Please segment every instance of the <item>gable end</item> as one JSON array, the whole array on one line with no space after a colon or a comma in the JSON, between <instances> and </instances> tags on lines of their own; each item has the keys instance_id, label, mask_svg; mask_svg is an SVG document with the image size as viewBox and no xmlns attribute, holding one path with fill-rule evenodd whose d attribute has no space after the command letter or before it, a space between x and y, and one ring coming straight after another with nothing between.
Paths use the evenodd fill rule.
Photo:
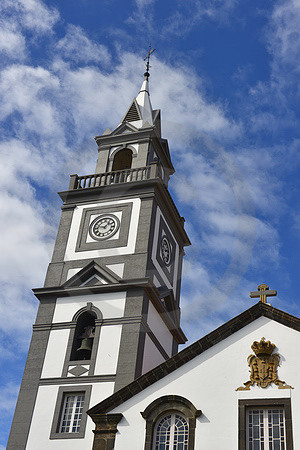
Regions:
<instances>
[{"instance_id":1,"label":"gable end","mask_svg":"<svg viewBox=\"0 0 300 450\"><path fill-rule=\"evenodd\" d=\"M262 302L259 302L239 315L230 320L215 330L184 349L169 359L137 379L87 411L90 416L101 413L106 413L114 409L140 392L193 359L194 358L244 327L260 317L264 316L295 330L300 332L300 319Z\"/></svg>"}]
</instances>

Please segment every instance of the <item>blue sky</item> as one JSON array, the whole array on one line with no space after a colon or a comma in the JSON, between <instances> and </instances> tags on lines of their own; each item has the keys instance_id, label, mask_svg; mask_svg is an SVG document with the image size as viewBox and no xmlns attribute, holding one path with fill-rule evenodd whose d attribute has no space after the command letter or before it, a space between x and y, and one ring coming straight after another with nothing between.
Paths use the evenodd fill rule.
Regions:
<instances>
[{"instance_id":1,"label":"blue sky","mask_svg":"<svg viewBox=\"0 0 300 450\"><path fill-rule=\"evenodd\" d=\"M4 448L27 352L37 305L30 288L41 287L52 250L60 215L60 201L55 191L66 189L70 173L86 174L94 172L97 152L93 137L117 125L141 85L144 69L143 58L150 42L156 50L153 56L150 81L152 106L162 110L163 136L168 139L176 172L171 181L170 188L181 213L186 219L186 227L193 245L186 251L182 288L182 311L183 327L191 342L253 304L248 292L264 281L278 291L278 297L272 300L274 306L296 315L300 314L299 287L299 239L300 223L299 190L299 105L300 1L216 0L157 1L153 0L76 0L52 1L30 0L2 0L0 7L0 127L1 207L0 279L2 290L0 322L1 392L2 403L0 449Z\"/></svg>"}]
</instances>

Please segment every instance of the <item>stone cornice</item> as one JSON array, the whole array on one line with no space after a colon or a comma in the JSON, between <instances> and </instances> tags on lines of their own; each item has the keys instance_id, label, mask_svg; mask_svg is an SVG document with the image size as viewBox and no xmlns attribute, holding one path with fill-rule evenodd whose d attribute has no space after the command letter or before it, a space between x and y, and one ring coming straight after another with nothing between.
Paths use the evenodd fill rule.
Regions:
<instances>
[{"instance_id":1,"label":"stone cornice","mask_svg":"<svg viewBox=\"0 0 300 450\"><path fill-rule=\"evenodd\" d=\"M172 316L172 312L167 311L160 299L160 293L153 283L149 278L138 278L140 279L123 280L119 283L98 285L73 287L59 286L39 288L33 289L34 294L41 302L49 298L58 297L68 297L80 295L87 295L110 292L114 292L127 291L139 289L143 290L149 297L154 306L171 333L179 344L185 343L187 339L179 324L175 323Z\"/></svg>"}]
</instances>

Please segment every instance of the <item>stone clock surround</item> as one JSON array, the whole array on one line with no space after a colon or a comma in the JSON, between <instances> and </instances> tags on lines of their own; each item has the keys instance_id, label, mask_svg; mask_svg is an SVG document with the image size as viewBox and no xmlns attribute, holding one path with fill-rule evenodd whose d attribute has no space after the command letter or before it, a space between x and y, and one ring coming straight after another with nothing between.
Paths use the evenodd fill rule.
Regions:
<instances>
[{"instance_id":1,"label":"stone clock surround","mask_svg":"<svg viewBox=\"0 0 300 450\"><path fill-rule=\"evenodd\" d=\"M82 213L78 236L75 250L76 252L102 249L120 247L126 246L128 242L130 221L132 213L132 203L126 203L121 205L113 205L89 208L85 208ZM87 238L89 235L89 229L91 222L91 216L97 215L97 216L114 214L117 212L121 212L122 214L120 222L119 237L117 238L114 236L105 240L93 240L93 242L87 242Z\"/></svg>"},{"instance_id":2,"label":"stone clock surround","mask_svg":"<svg viewBox=\"0 0 300 450\"><path fill-rule=\"evenodd\" d=\"M138 228L141 206L141 198L134 198L123 200L108 201L88 203L84 205L79 205L74 209L71 222L69 227L68 240L62 262L67 262L82 259L93 259L121 255L131 255L135 253L136 239ZM116 235L102 241L98 241L92 239L89 233L89 229L90 223L95 216L105 214L115 214L119 219L121 223L120 228ZM88 212L85 216L85 211L93 210L90 214L90 220L88 220ZM123 206L128 207L123 210ZM125 238L123 234L126 234Z\"/></svg>"}]
</instances>

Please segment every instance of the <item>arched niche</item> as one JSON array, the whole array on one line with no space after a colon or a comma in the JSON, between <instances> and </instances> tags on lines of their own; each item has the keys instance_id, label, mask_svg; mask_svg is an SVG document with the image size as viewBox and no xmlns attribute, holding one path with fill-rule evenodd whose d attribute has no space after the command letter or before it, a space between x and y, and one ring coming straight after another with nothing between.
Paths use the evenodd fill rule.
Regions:
<instances>
[{"instance_id":1,"label":"arched niche","mask_svg":"<svg viewBox=\"0 0 300 450\"><path fill-rule=\"evenodd\" d=\"M76 324L74 333L72 343L70 358L71 361L86 360L90 360L91 358L94 343L96 324L96 319L102 319L102 315L99 309L88 303L88 306L81 309L74 314L73 320Z\"/></svg>"},{"instance_id":2,"label":"arched niche","mask_svg":"<svg viewBox=\"0 0 300 450\"><path fill-rule=\"evenodd\" d=\"M129 148L123 148L115 153L113 160L112 167L112 171L116 171L128 169L132 168L133 151Z\"/></svg>"}]
</instances>

